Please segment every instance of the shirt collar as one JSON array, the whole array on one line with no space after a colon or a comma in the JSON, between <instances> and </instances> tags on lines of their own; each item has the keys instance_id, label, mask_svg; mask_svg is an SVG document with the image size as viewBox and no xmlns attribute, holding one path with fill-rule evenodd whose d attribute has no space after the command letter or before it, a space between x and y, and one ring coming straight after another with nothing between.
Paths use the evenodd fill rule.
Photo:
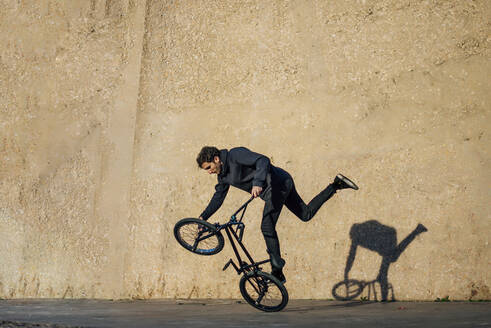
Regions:
<instances>
[{"instance_id":1,"label":"shirt collar","mask_svg":"<svg viewBox=\"0 0 491 328\"><path fill-rule=\"evenodd\" d=\"M228 151L227 149L224 149L220 150L220 160L222 164L221 172L220 172L219 176L224 176L228 171L228 164L227 160L228 156Z\"/></svg>"}]
</instances>

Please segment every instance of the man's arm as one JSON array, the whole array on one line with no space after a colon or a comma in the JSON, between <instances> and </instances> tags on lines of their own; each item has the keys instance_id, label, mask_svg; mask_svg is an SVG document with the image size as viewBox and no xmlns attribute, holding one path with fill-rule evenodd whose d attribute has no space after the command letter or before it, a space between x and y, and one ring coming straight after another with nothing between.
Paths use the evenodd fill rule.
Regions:
<instances>
[{"instance_id":1,"label":"man's arm","mask_svg":"<svg viewBox=\"0 0 491 328\"><path fill-rule=\"evenodd\" d=\"M229 184L219 183L215 186L215 192L208 205L201 215L200 216L201 219L206 220L214 214L221 206L227 194L229 189Z\"/></svg>"}]
</instances>

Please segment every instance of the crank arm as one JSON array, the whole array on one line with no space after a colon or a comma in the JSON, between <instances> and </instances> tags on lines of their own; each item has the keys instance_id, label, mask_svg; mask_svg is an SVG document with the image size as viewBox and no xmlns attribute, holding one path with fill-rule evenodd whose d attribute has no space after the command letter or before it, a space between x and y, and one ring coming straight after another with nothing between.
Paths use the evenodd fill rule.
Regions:
<instances>
[{"instance_id":1,"label":"crank arm","mask_svg":"<svg viewBox=\"0 0 491 328\"><path fill-rule=\"evenodd\" d=\"M225 265L222 270L223 271L225 271L230 265L231 264L237 272L239 274L240 274L240 270L239 269L232 259L230 259Z\"/></svg>"}]
</instances>

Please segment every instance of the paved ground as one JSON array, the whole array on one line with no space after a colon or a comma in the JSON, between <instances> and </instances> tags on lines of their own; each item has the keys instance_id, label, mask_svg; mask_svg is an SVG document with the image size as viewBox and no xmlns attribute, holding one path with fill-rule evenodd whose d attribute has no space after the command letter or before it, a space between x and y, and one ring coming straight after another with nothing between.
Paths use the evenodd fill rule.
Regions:
<instances>
[{"instance_id":1,"label":"paved ground","mask_svg":"<svg viewBox=\"0 0 491 328\"><path fill-rule=\"evenodd\" d=\"M291 300L285 309L278 313L266 313L258 311L242 301L226 300L194 300L188 301L168 300L124 301L90 300L29 300L0 300L0 327L109 327L278 327L424 327L491 327L491 303L450 302L446 303L424 302L396 302L386 303Z\"/></svg>"}]
</instances>

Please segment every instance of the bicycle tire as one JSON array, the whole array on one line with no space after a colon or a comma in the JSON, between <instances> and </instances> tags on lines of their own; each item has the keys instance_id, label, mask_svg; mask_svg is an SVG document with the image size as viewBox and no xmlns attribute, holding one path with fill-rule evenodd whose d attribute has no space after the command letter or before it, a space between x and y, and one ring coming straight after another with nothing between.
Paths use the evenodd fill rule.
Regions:
<instances>
[{"instance_id":1,"label":"bicycle tire","mask_svg":"<svg viewBox=\"0 0 491 328\"><path fill-rule=\"evenodd\" d=\"M224 239L222 234L218 231L214 225L206 221L194 218L184 218L176 223L174 227L174 235L179 244L188 250L196 254L210 256L218 253L224 248ZM200 234L199 229L200 225L205 227L205 231Z\"/></svg>"},{"instance_id":2,"label":"bicycle tire","mask_svg":"<svg viewBox=\"0 0 491 328\"><path fill-rule=\"evenodd\" d=\"M268 273L260 271L252 271L244 274L239 283L240 292L245 300L252 306L262 311L269 312L277 312L282 310L287 304L289 299L287 290L281 282L275 277Z\"/></svg>"},{"instance_id":3,"label":"bicycle tire","mask_svg":"<svg viewBox=\"0 0 491 328\"><path fill-rule=\"evenodd\" d=\"M365 287L362 282L353 279L349 279L340 282L334 285L332 290L332 294L336 300L345 301L351 300L360 295ZM344 289L341 287L344 286Z\"/></svg>"}]
</instances>

